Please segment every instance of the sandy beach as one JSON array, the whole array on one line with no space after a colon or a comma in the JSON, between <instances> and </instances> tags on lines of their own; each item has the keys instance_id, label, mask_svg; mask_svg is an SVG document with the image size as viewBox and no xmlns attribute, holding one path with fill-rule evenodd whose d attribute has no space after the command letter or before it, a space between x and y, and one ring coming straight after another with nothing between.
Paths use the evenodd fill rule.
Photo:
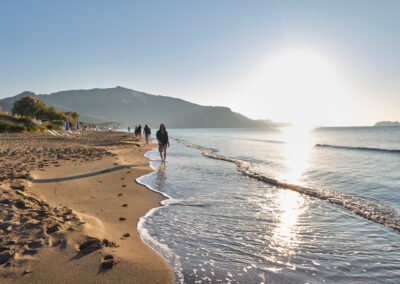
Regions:
<instances>
[{"instance_id":1,"label":"sandy beach","mask_svg":"<svg viewBox=\"0 0 400 284\"><path fill-rule=\"evenodd\" d=\"M160 206L161 196L136 183L137 178L151 171L144 153L153 146L144 144L123 133L101 132L83 132L83 134L64 138L53 137L45 135L32 135L24 134L2 135L0 139L1 164L0 173L0 283L172 283L174 278L173 271L162 258L142 242L136 228L138 220L152 208Z\"/></svg>"}]
</instances>

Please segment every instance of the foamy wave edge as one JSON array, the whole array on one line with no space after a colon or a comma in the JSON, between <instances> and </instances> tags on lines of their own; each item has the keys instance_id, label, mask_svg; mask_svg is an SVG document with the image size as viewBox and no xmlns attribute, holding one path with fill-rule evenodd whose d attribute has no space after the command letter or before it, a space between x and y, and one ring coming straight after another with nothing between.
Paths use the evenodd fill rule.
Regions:
<instances>
[{"instance_id":1,"label":"foamy wave edge","mask_svg":"<svg viewBox=\"0 0 400 284\"><path fill-rule=\"evenodd\" d=\"M288 189L335 204L352 212L357 215L374 222L385 226L395 231L400 232L400 220L395 210L371 199L369 199L352 194L343 193L332 190L324 190L293 184L257 173L250 170L251 164L245 161L224 156L217 153L217 150L190 143L184 140L175 138L175 140L185 145L186 146L200 151L203 156L214 159L234 163L239 172L251 178L279 187Z\"/></svg>"},{"instance_id":2,"label":"foamy wave edge","mask_svg":"<svg viewBox=\"0 0 400 284\"><path fill-rule=\"evenodd\" d=\"M400 149L391 149L379 148L365 147L345 146L336 145L324 144L316 144L315 147L328 148L345 150L364 151L374 152L389 153L396 154L400 154Z\"/></svg>"},{"instance_id":3,"label":"foamy wave edge","mask_svg":"<svg viewBox=\"0 0 400 284\"><path fill-rule=\"evenodd\" d=\"M154 173L152 172L136 179L136 182L144 186L150 190L154 192L158 193L167 198L161 202L161 206L153 208L149 211L144 216L140 218L137 224L137 230L142 241L168 262L172 267L177 278L175 279L177 283L184 283L183 270L179 258L167 245L160 243L157 239L150 235L149 231L143 226L148 218L157 211L170 205L170 204L173 199L172 197L165 193L157 190L149 185L143 182L144 178ZM152 165L153 161L149 156L148 153L153 150L150 150L143 155L150 160L149 165L155 172L156 168Z\"/></svg>"}]
</instances>

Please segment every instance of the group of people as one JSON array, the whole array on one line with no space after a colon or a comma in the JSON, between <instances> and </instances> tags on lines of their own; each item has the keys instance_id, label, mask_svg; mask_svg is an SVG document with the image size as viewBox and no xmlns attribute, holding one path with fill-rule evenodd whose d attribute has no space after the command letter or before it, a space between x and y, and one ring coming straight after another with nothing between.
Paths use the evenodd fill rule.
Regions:
<instances>
[{"instance_id":1,"label":"group of people","mask_svg":"<svg viewBox=\"0 0 400 284\"><path fill-rule=\"evenodd\" d=\"M163 163L164 161L165 163L167 154L167 149L170 145L169 140L168 133L164 124L161 124L159 129L156 134L156 138L158 143L160 156ZM146 144L148 144L151 138L151 129L146 123L143 129L143 133L145 137ZM134 131L135 137L141 139L142 129L142 127L140 123L139 125L135 127ZM128 133L130 133L130 126L128 126Z\"/></svg>"},{"instance_id":2,"label":"group of people","mask_svg":"<svg viewBox=\"0 0 400 284\"><path fill-rule=\"evenodd\" d=\"M151 128L146 124L143 129L143 133L145 136L146 144L148 144L150 140L151 132ZM134 131L135 137L141 139L142 131L142 127L140 123L138 126L135 126ZM131 129L128 125L128 132L129 134Z\"/></svg>"}]
</instances>

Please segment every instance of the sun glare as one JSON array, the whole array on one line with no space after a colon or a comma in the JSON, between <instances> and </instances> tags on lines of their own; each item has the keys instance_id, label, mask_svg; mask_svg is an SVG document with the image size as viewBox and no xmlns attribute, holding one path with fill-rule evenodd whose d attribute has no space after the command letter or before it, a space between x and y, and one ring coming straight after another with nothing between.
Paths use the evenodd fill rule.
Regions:
<instances>
[{"instance_id":1,"label":"sun glare","mask_svg":"<svg viewBox=\"0 0 400 284\"><path fill-rule=\"evenodd\" d=\"M284 159L286 166L286 171L283 175L283 178L287 181L293 183L298 183L303 174L307 167L310 156L310 152L313 144L312 144L310 132L312 128L297 126L299 127L290 127L283 130L283 140L285 141L284 148Z\"/></svg>"},{"instance_id":2,"label":"sun glare","mask_svg":"<svg viewBox=\"0 0 400 284\"><path fill-rule=\"evenodd\" d=\"M345 84L341 79L334 63L325 56L315 51L300 49L286 51L275 55L261 62L255 74L252 75L253 87L253 94L257 94L257 102L262 103L265 114L276 120L292 122L297 125L309 126L327 124L335 124L344 113L347 113L347 106L349 101L345 91Z\"/></svg>"}]
</instances>

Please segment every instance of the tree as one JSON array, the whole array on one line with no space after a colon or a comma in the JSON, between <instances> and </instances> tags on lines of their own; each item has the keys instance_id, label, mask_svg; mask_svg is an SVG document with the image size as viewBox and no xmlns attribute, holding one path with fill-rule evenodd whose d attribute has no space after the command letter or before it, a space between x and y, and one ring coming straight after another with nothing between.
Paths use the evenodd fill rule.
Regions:
<instances>
[{"instance_id":1,"label":"tree","mask_svg":"<svg viewBox=\"0 0 400 284\"><path fill-rule=\"evenodd\" d=\"M30 96L26 96L15 102L11 111L13 115L17 114L22 116L26 116L33 117L40 111L47 109L47 106L37 98Z\"/></svg>"}]
</instances>

